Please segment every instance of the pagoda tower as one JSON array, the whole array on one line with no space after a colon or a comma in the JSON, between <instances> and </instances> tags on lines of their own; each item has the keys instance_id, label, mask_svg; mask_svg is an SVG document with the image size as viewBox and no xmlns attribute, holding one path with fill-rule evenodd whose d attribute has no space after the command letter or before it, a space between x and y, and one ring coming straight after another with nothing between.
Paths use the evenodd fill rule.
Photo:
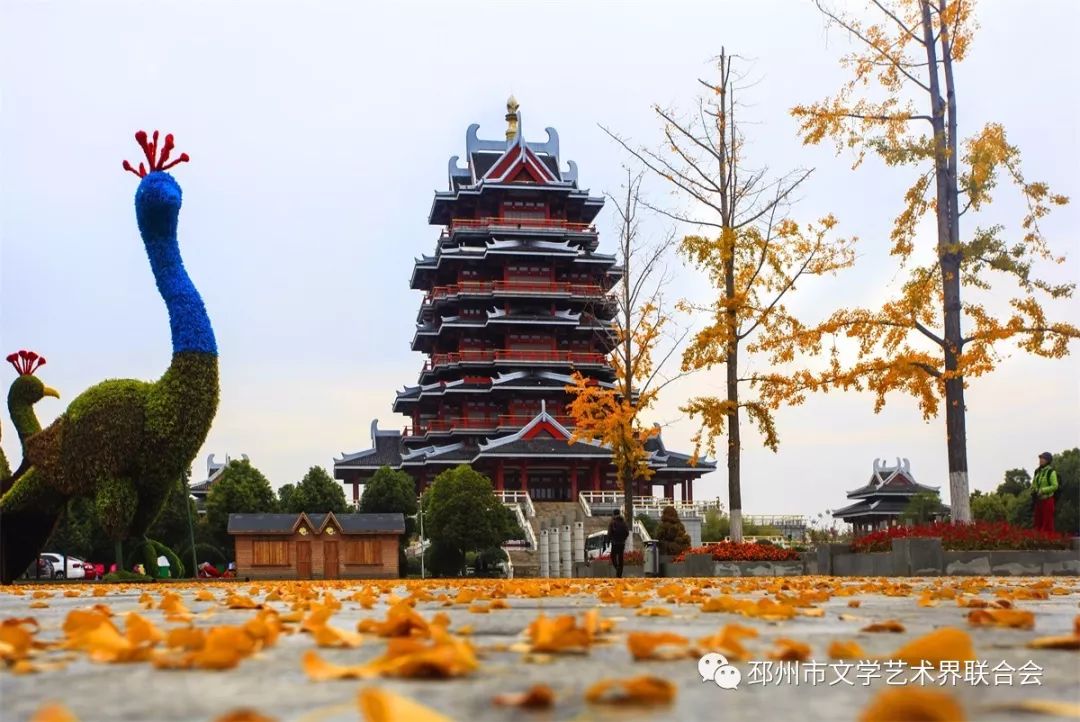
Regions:
<instances>
[{"instance_id":1,"label":"pagoda tower","mask_svg":"<svg viewBox=\"0 0 1080 722\"><path fill-rule=\"evenodd\" d=\"M505 140L479 140L477 123L467 129L465 163L449 159L449 190L436 192L428 222L441 228L434 254L416 259L409 284L424 293L410 347L425 356L417 384L398 392L392 408L410 419L405 430L383 430L371 422L372 448L335 459L335 477L352 486L353 499L359 499L360 487L381 465L408 471L421 492L442 470L467 463L491 478L497 491L527 491L532 500L576 501L579 490L616 490L610 451L599 443L568 443L573 427L566 388L575 370L609 387L616 378L608 357L616 340L614 287L623 275L615 257L598 252L598 233L593 223L605 202L579 186L575 162L560 163L558 133L549 127L545 143L525 141L518 102L511 96L507 103ZM714 468L712 462L693 466L688 455L667 451L658 436L649 442L656 474L651 482L669 489L680 482L684 499L689 497L691 480ZM637 493L650 493L645 481Z\"/></svg>"}]
</instances>

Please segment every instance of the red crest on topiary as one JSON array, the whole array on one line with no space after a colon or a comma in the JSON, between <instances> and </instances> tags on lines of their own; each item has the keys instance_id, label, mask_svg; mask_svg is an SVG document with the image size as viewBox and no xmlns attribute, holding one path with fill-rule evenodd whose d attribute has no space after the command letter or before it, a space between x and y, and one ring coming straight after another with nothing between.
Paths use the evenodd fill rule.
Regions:
<instances>
[{"instance_id":1,"label":"red crest on topiary","mask_svg":"<svg viewBox=\"0 0 1080 722\"><path fill-rule=\"evenodd\" d=\"M17 352L9 354L6 359L16 370L21 375L29 375L34 374L35 370L46 364L46 359L32 351L21 350Z\"/></svg>"},{"instance_id":2,"label":"red crest on topiary","mask_svg":"<svg viewBox=\"0 0 1080 722\"><path fill-rule=\"evenodd\" d=\"M143 151L149 165L149 171L144 163L140 162L137 169L127 160L123 160L123 168L135 174L141 178L146 176L148 172L167 170L181 163L190 161L188 154L184 153L170 162L169 157L175 146L173 134L167 134L164 139L164 143L160 150L160 155L158 149L159 131L155 130L150 140L145 131L140 130L134 135Z\"/></svg>"}]
</instances>

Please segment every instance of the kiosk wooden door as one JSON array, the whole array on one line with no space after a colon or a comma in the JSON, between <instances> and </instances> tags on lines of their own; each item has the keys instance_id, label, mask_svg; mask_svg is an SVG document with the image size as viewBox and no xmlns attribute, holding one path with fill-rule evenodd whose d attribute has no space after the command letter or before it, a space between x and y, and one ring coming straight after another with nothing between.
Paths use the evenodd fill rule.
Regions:
<instances>
[{"instance_id":1,"label":"kiosk wooden door","mask_svg":"<svg viewBox=\"0 0 1080 722\"><path fill-rule=\"evenodd\" d=\"M323 541L323 548L324 570L324 578L329 579L337 579L339 576L338 541Z\"/></svg>"},{"instance_id":2,"label":"kiosk wooden door","mask_svg":"<svg viewBox=\"0 0 1080 722\"><path fill-rule=\"evenodd\" d=\"M301 579L310 579L312 575L311 564L311 541L296 541L296 554L297 576Z\"/></svg>"}]
</instances>

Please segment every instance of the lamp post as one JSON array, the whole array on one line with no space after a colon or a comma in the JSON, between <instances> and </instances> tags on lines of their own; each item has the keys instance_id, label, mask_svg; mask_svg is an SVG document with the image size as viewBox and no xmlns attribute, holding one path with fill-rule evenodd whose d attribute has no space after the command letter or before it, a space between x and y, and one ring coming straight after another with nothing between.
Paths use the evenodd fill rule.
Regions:
<instances>
[{"instance_id":1,"label":"lamp post","mask_svg":"<svg viewBox=\"0 0 1080 722\"><path fill-rule=\"evenodd\" d=\"M190 487L187 480L189 475L185 474L181 479L181 483L183 487L185 503L189 525L189 531L193 564L192 573L192 578L198 579L198 569L197 556L191 511L191 502Z\"/></svg>"},{"instance_id":2,"label":"lamp post","mask_svg":"<svg viewBox=\"0 0 1080 722\"><path fill-rule=\"evenodd\" d=\"M424 558L425 554L424 535L423 519L422 498L421 496L421 501L418 505L418 510L420 541L421 576L422 580L426 578L425 562Z\"/></svg>"}]
</instances>

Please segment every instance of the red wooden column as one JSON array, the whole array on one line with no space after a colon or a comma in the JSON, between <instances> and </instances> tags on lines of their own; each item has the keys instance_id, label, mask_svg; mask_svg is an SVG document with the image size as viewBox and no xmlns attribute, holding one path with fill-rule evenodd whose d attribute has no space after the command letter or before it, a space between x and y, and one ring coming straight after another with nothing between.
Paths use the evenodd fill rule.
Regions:
<instances>
[{"instance_id":1,"label":"red wooden column","mask_svg":"<svg viewBox=\"0 0 1080 722\"><path fill-rule=\"evenodd\" d=\"M527 493L528 493L528 459L522 459L520 468L521 478L521 489Z\"/></svg>"},{"instance_id":2,"label":"red wooden column","mask_svg":"<svg viewBox=\"0 0 1080 722\"><path fill-rule=\"evenodd\" d=\"M569 474L570 486L570 501L577 501L578 493L577 468L576 462L572 462L570 468Z\"/></svg>"},{"instance_id":3,"label":"red wooden column","mask_svg":"<svg viewBox=\"0 0 1080 722\"><path fill-rule=\"evenodd\" d=\"M497 463L496 472L496 491L500 492L504 490L504 475L505 459L499 459Z\"/></svg>"},{"instance_id":4,"label":"red wooden column","mask_svg":"<svg viewBox=\"0 0 1080 722\"><path fill-rule=\"evenodd\" d=\"M601 487L600 465L599 462L594 461L592 464L592 487L593 491L600 491Z\"/></svg>"},{"instance_id":5,"label":"red wooden column","mask_svg":"<svg viewBox=\"0 0 1080 722\"><path fill-rule=\"evenodd\" d=\"M664 492L663 491L665 499L670 499L674 500L673 495L673 482L665 482L663 486Z\"/></svg>"},{"instance_id":6,"label":"red wooden column","mask_svg":"<svg viewBox=\"0 0 1080 722\"><path fill-rule=\"evenodd\" d=\"M359 501L360 496L359 493L359 484L354 482L352 485L352 494L354 503Z\"/></svg>"},{"instance_id":7,"label":"red wooden column","mask_svg":"<svg viewBox=\"0 0 1080 722\"><path fill-rule=\"evenodd\" d=\"M686 480L680 482L680 500L686 502Z\"/></svg>"},{"instance_id":8,"label":"red wooden column","mask_svg":"<svg viewBox=\"0 0 1080 722\"><path fill-rule=\"evenodd\" d=\"M693 480L689 479L684 483L686 484L685 501L689 502L693 502L693 495L692 488Z\"/></svg>"}]
</instances>

